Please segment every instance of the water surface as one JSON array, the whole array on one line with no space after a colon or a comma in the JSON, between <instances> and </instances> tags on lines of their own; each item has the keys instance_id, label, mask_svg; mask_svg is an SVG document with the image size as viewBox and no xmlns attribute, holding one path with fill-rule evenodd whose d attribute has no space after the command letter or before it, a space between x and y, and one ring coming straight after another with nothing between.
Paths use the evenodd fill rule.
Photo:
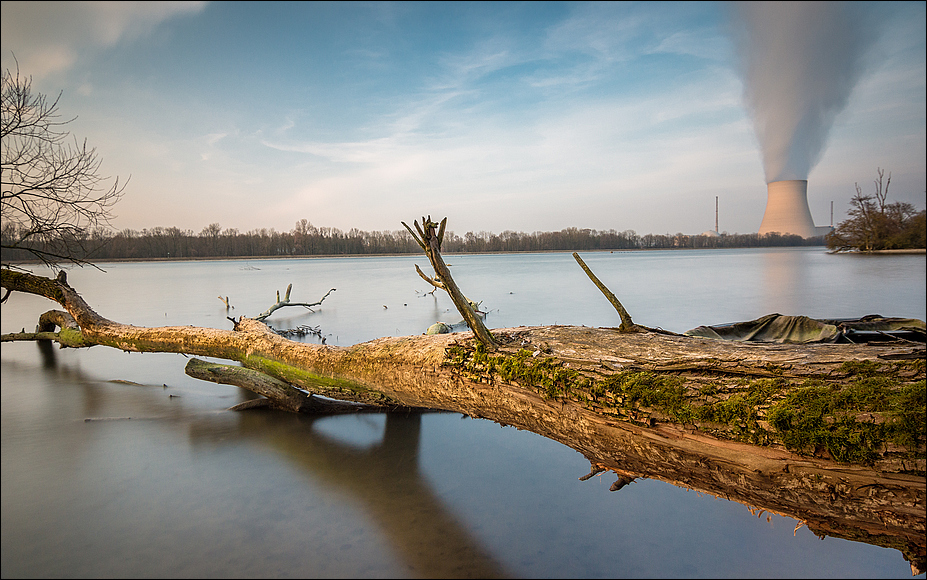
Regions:
<instances>
[{"instance_id":1,"label":"water surface","mask_svg":"<svg viewBox=\"0 0 927 580\"><path fill-rule=\"evenodd\" d=\"M197 381L183 374L183 355L126 353L103 347L75 350L20 343L2 344L2 577L262 577L910 577L910 568L898 551L830 537L821 540L790 517L751 511L747 506L653 480L639 479L617 492L609 492L614 475L579 481L589 470L589 462L574 450L531 433L450 413L367 415L316 419L269 411L229 412L224 409L252 396L234 387ZM230 317L262 313L292 283L291 301L314 302L336 287L320 307L280 309L267 321L277 328L317 327L327 344L348 345L388 335L420 334L434 321L459 322L448 297L431 289L414 271L414 264L431 273L424 256L101 264L106 273L89 268L68 270L70 284L105 318L143 326L190 324L231 329ZM700 325L753 319L774 312L832 318L877 314L925 319L925 256L830 256L820 248L582 253L585 262L622 302L637 323L681 332ZM546 324L618 326L618 314L567 253L445 256L460 288L486 311L489 328ZM34 328L39 313L56 306L38 297L15 294L2 307L2 333ZM227 295L234 309L228 311L218 297Z\"/></svg>"}]
</instances>

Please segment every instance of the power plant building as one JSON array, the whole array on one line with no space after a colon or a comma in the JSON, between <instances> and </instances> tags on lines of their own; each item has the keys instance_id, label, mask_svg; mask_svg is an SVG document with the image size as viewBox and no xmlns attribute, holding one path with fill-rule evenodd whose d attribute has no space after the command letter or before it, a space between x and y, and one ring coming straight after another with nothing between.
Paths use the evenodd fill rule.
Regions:
<instances>
[{"instance_id":1,"label":"power plant building","mask_svg":"<svg viewBox=\"0 0 927 580\"><path fill-rule=\"evenodd\" d=\"M829 226L815 226L810 211L807 198L807 180L785 180L768 183L768 198L765 213L758 233L762 235L774 232L781 234L792 234L807 238L821 236L830 232L833 228Z\"/></svg>"}]
</instances>

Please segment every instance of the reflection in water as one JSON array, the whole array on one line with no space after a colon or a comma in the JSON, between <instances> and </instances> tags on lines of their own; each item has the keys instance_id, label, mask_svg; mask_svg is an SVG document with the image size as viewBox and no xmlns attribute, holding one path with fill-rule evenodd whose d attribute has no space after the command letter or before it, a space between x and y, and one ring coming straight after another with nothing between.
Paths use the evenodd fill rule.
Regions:
<instances>
[{"instance_id":1,"label":"reflection in water","mask_svg":"<svg viewBox=\"0 0 927 580\"><path fill-rule=\"evenodd\" d=\"M501 564L491 556L438 499L419 469L418 458L422 412L387 412L382 440L379 444L361 449L320 433L313 427L319 418L300 416L285 416L277 411L258 409L243 412L236 432L226 434L231 445L257 439L282 455L308 475L320 480L358 505L380 526L411 574L423 577L463 577L486 578L510 577ZM195 443L199 436L210 438L212 430L208 420L193 424L190 435ZM302 424L299 437L294 436L294 422Z\"/></svg>"},{"instance_id":2,"label":"reflection in water","mask_svg":"<svg viewBox=\"0 0 927 580\"><path fill-rule=\"evenodd\" d=\"M802 303L801 292L805 291L804 284L799 281L806 278L805 262L800 254L788 251L773 251L762 255L763 267L763 283L759 286L765 294L763 302L767 304L775 304L783 315L813 315L811 313L801 311ZM771 312L757 313L757 318L762 315L773 313Z\"/></svg>"},{"instance_id":3,"label":"reflection in water","mask_svg":"<svg viewBox=\"0 0 927 580\"><path fill-rule=\"evenodd\" d=\"M424 577L462 577L499 578L512 576L467 530L438 498L419 469L421 412L398 412L386 414L382 439L377 445L358 447L322 433L316 426L326 418L294 415L265 409L254 409L239 413L228 411L205 413L187 410L181 405L164 405L163 398L133 397L131 413L112 417L112 394L96 380L77 369L57 361L58 347L50 342L37 342L43 370L52 385L59 385L68 390L69 400L77 404L86 421L141 420L158 429L176 430L178 419L185 419L193 445L204 442L234 447L257 443L263 449L272 449L306 475L345 497L349 502L361 506L371 521L377 524L410 575ZM155 385L122 384L125 389L161 390L166 387ZM71 448L67 456L78 462L84 452ZM254 396L244 389L234 389L243 399Z\"/></svg>"},{"instance_id":4,"label":"reflection in water","mask_svg":"<svg viewBox=\"0 0 927 580\"><path fill-rule=\"evenodd\" d=\"M753 513L766 512L796 519L820 537L831 536L900 550L916 575L923 571L925 560L924 513L924 482L913 476L882 474L852 468L833 474L783 453L770 452L765 460L782 462L781 473L750 472L750 460L743 464L733 456L723 460L647 440L649 436L624 434L627 440L618 445L627 451L620 459L629 469L608 468L619 476L610 491L618 491L639 477L657 479L744 504ZM258 438L306 472L361 506L379 525L413 573L434 577L497 577L505 575L500 564L486 552L447 511L419 471L418 461L421 412L387 413L382 442L366 448L347 444L317 431L318 417L286 416L272 410L253 410L243 413L232 444ZM198 436L211 437L212 429L200 421L190 432L195 442ZM593 474L616 461L616 455L604 463L592 460ZM294 437L294 422L303 426ZM809 478L819 481L809 485ZM873 504L880 504L875 514Z\"/></svg>"},{"instance_id":5,"label":"reflection in water","mask_svg":"<svg viewBox=\"0 0 927 580\"><path fill-rule=\"evenodd\" d=\"M770 477L763 475L753 478L740 473L732 464L727 466L704 459L704 470L694 469L688 472L683 481L673 481L674 475L667 478L665 466L658 462L642 462L650 468L641 473L612 468L619 478L611 488L615 492L636 479L651 477L743 504L754 514L769 513L796 519L799 523L795 531L804 525L821 539L829 536L898 550L910 564L913 575L923 574L927 568L927 541L924 512L925 485L921 477L903 475L861 476L849 467L842 473L831 474L822 469L791 469L797 473L790 475L786 466L785 473ZM869 494L892 498L876 507ZM818 479L814 485L808 486L809 479ZM598 468L593 461L593 474Z\"/></svg>"},{"instance_id":6,"label":"reflection in water","mask_svg":"<svg viewBox=\"0 0 927 580\"><path fill-rule=\"evenodd\" d=\"M51 341L41 340L36 342L42 362L42 367L47 370L51 370L55 369L57 365L57 361L55 357L55 351L58 347Z\"/></svg>"}]
</instances>

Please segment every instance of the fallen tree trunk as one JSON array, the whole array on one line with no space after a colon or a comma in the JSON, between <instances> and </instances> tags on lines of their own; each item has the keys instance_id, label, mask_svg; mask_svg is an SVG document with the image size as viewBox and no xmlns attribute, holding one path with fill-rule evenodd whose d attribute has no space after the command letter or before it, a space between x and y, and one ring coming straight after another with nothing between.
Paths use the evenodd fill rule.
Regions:
<instances>
[{"instance_id":1,"label":"fallen tree trunk","mask_svg":"<svg viewBox=\"0 0 927 580\"><path fill-rule=\"evenodd\" d=\"M383 408L414 407L452 411L531 431L573 448L587 456L594 470L607 469L619 475L618 485L637 477L658 479L797 518L815 532L899 549L917 571L925 568L925 464L923 422L913 425L913 438L904 444L888 439L870 443L861 457L850 439L797 444L788 437L799 434L786 419L790 393L803 389L852 387L874 376L893 376L889 389L923 388L925 345L909 343L794 345L740 343L649 332L624 333L614 328L551 326L492 330L492 351L469 333L388 337L348 347L299 343L281 337L260 322L242 317L233 330L188 327L139 327L111 321L97 314L60 275L55 280L3 269L2 288L45 296L61 305L67 312L44 315L40 338L58 340L63 348L103 345L135 352L169 352L231 360L272 379L270 384L295 398L283 408L312 412L311 394ZM890 415L873 412L855 421L875 425L889 424ZM244 378L217 380L250 387L255 377L244 373ZM923 395L912 412L924 415ZM50 334L52 323L62 330Z\"/></svg>"}]
</instances>

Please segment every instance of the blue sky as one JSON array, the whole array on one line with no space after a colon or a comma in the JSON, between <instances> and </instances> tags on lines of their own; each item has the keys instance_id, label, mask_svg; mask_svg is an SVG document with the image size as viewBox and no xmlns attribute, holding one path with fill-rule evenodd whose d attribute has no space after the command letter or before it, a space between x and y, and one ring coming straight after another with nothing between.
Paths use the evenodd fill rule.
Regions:
<instances>
[{"instance_id":1,"label":"blue sky","mask_svg":"<svg viewBox=\"0 0 927 580\"><path fill-rule=\"evenodd\" d=\"M732 5L712 2L538 3L6 2L2 2L2 66L32 77L34 91L61 96L61 114L78 117L68 129L99 151L103 175L131 179L111 225L116 228L178 227L196 232L217 221L223 228L290 230L303 217L317 226L393 231L422 216L447 217L452 232L553 231L570 227L650 233L699 233L715 226L715 196L719 197L719 230L734 233L757 232L767 203L764 160L745 86L743 47L732 40L746 24L732 16ZM808 175L809 207L818 226L842 219L857 184L869 194L879 166L892 174L890 199L925 208L927 121L925 117L925 2L858 3L866 38L845 100L828 118L824 144Z\"/></svg>"}]
</instances>

